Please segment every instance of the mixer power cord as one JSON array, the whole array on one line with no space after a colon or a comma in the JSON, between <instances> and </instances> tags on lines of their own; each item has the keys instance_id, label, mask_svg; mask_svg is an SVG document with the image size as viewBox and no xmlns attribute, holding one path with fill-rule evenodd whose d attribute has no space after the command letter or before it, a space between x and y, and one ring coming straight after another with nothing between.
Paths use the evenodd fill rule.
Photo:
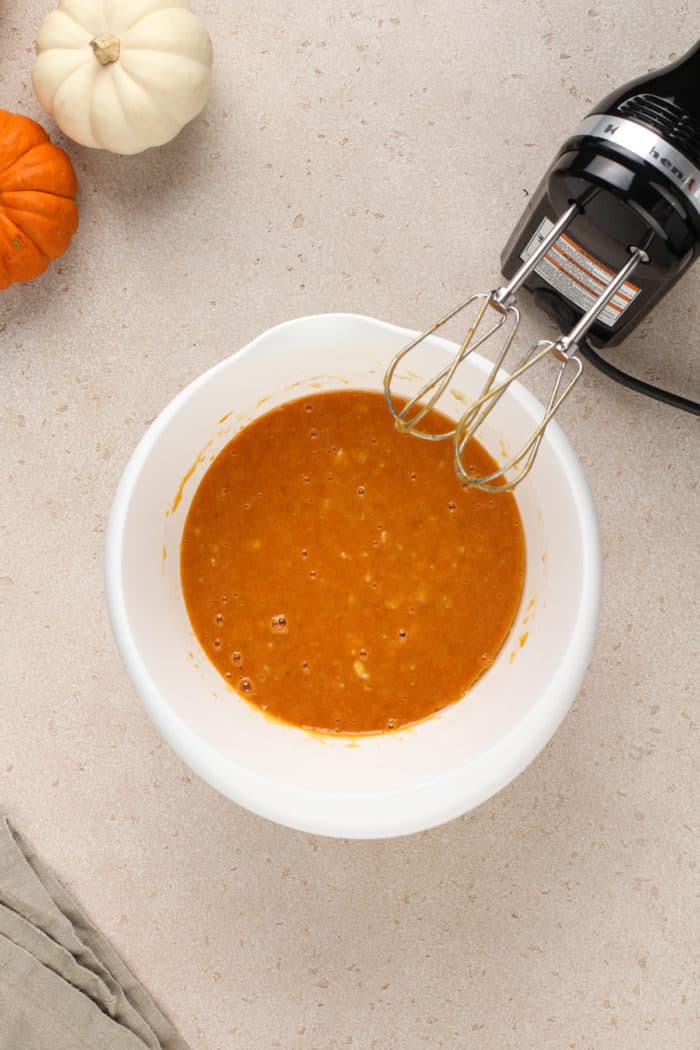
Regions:
<instances>
[{"instance_id":1,"label":"mixer power cord","mask_svg":"<svg viewBox=\"0 0 700 1050\"><path fill-rule=\"evenodd\" d=\"M591 345L588 339L583 339L578 347L581 355L604 374L625 386L637 392L681 410L696 415L700 415L700 403L691 399L648 383L621 370L601 356Z\"/></svg>"}]
</instances>

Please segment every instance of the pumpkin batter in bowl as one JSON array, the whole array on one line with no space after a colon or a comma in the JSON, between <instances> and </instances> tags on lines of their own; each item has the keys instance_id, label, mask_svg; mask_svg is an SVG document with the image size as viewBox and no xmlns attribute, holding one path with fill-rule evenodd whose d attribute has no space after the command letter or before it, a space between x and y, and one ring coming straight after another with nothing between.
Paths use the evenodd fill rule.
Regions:
<instances>
[{"instance_id":1,"label":"pumpkin batter in bowl","mask_svg":"<svg viewBox=\"0 0 700 1050\"><path fill-rule=\"evenodd\" d=\"M196 490L185 524L180 550L181 583L189 618L206 654L234 691L281 721L325 733L350 734L385 732L419 721L461 698L497 656L518 611L524 580L525 554L523 531L516 501L511 494L489 495L460 486L444 443L408 441L396 431L381 394L348 389L317 394L283 404L245 427L217 456ZM470 443L469 460L478 474L497 469L494 460L477 442Z\"/></svg>"}]
</instances>

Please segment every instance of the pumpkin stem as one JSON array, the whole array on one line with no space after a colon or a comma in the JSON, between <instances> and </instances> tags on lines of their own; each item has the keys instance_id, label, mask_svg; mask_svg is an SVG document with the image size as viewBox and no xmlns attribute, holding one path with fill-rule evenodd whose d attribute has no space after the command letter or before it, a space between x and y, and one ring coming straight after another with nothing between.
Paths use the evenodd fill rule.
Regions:
<instances>
[{"instance_id":1,"label":"pumpkin stem","mask_svg":"<svg viewBox=\"0 0 700 1050\"><path fill-rule=\"evenodd\" d=\"M96 57L102 66L117 61L120 53L120 42L119 38L110 33L102 33L95 36L89 43L92 48Z\"/></svg>"}]
</instances>

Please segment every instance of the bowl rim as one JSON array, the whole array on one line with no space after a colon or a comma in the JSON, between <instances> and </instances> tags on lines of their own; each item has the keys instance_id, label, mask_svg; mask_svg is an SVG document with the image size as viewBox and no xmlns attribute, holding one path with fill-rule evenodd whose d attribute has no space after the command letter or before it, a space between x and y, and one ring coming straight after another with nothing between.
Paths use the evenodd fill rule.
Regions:
<instances>
[{"instance_id":1,"label":"bowl rim","mask_svg":"<svg viewBox=\"0 0 700 1050\"><path fill-rule=\"evenodd\" d=\"M251 352L285 329L329 322L359 323L403 335L407 342L420 333L383 321L355 313L324 313L298 317L273 326L196 377L163 408L134 449L121 476L111 507L105 538L104 575L108 614L117 649L137 696L161 734L190 768L219 792L260 816L301 831L344 838L384 838L409 834L440 825L478 806L512 781L538 755L564 719L582 683L593 649L599 620L602 588L602 555L599 525L593 497L580 461L556 420L550 423L545 435L567 474L581 531L581 597L568 645L548 686L522 720L483 754L465 766L444 772L415 786L382 793L323 793L300 789L264 778L211 748L170 707L149 674L131 632L122 583L124 531L136 480L158 438L187 402L218 373L226 370L234 359ZM518 382L513 392L527 408L543 410L537 399ZM457 344L435 335L430 340L453 352Z\"/></svg>"}]
</instances>

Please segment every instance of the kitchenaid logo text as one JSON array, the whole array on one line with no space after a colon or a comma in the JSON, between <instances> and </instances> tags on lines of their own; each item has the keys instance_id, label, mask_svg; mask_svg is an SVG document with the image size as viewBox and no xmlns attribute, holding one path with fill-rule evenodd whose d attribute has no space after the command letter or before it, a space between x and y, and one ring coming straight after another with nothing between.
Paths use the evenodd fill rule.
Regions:
<instances>
[{"instance_id":1,"label":"kitchenaid logo text","mask_svg":"<svg viewBox=\"0 0 700 1050\"><path fill-rule=\"evenodd\" d=\"M675 164L667 157L660 154L653 146L648 153L654 159L660 162L662 166L669 170L671 174L677 177L679 181L689 189L692 194L696 194L696 190L700 190L700 187L695 177L691 175L687 175Z\"/></svg>"},{"instance_id":2,"label":"kitchenaid logo text","mask_svg":"<svg viewBox=\"0 0 700 1050\"><path fill-rule=\"evenodd\" d=\"M592 134L598 137L615 137L618 143L650 161L658 168L662 168L677 180L679 184L696 203L700 202L700 172L678 152L674 149L670 157L664 150L664 141L650 130L626 120L619 122L598 123L599 118L592 117L584 121L579 131L585 134ZM596 126L588 130L587 125L590 120ZM648 144L651 137L652 145Z\"/></svg>"}]
</instances>

